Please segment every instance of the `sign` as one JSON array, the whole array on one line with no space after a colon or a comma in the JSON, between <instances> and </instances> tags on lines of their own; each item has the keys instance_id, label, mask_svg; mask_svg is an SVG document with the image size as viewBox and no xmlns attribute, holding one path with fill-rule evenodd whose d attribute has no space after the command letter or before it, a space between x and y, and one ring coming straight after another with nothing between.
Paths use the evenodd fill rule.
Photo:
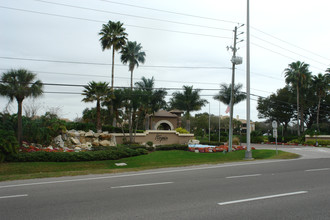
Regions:
<instances>
[{"instance_id":1,"label":"sign","mask_svg":"<svg viewBox=\"0 0 330 220\"><path fill-rule=\"evenodd\" d=\"M277 122L275 121L272 122L272 126L275 130L277 127Z\"/></svg>"},{"instance_id":2,"label":"sign","mask_svg":"<svg viewBox=\"0 0 330 220\"><path fill-rule=\"evenodd\" d=\"M278 137L277 133L277 129L275 127L273 130L273 137L276 138Z\"/></svg>"}]
</instances>

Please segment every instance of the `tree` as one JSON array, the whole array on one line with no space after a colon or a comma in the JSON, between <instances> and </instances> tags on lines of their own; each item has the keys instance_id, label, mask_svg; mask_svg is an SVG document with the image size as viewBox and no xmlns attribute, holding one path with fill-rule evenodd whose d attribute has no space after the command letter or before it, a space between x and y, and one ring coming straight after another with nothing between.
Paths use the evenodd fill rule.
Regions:
<instances>
[{"instance_id":1,"label":"tree","mask_svg":"<svg viewBox=\"0 0 330 220\"><path fill-rule=\"evenodd\" d=\"M101 30L98 34L102 37L98 40L100 40L103 52L106 49L111 49L112 47L112 67L111 84L111 88L113 91L114 83L114 63L115 51L117 51L123 48L123 47L126 43L127 37L126 39L127 34L124 27L123 28L123 23L119 22L114 22L109 20L107 24L103 24Z\"/></svg>"},{"instance_id":2,"label":"tree","mask_svg":"<svg viewBox=\"0 0 330 220\"><path fill-rule=\"evenodd\" d=\"M304 63L305 62L296 61L298 62L293 62L287 66L290 66L284 70L286 79L285 80L287 84L293 86L291 87L295 90L297 97L297 120L298 132L298 136L300 136L301 127L303 128L304 125L303 120L304 116L303 109L300 109L300 104L301 100L300 99L301 94L301 90L305 87L311 75L311 74L309 70L309 65Z\"/></svg>"},{"instance_id":3,"label":"tree","mask_svg":"<svg viewBox=\"0 0 330 220\"><path fill-rule=\"evenodd\" d=\"M145 119L145 129L149 129L149 118L148 114L152 114L162 108L166 107L165 95L166 97L167 93L164 89L154 89L154 78L148 79L142 76L141 81L135 82L135 86L144 93L143 94L141 101L142 101L140 108L140 116Z\"/></svg>"},{"instance_id":4,"label":"tree","mask_svg":"<svg viewBox=\"0 0 330 220\"><path fill-rule=\"evenodd\" d=\"M197 111L201 109L201 107L205 106L206 103L208 103L207 100L203 99L200 98L200 90L196 89L194 91L193 86L183 86L183 92L175 92L171 95L173 96L170 100L170 104L171 108L176 108L182 110L186 112L187 123L187 127L186 130L190 131L190 112L195 111Z\"/></svg>"},{"instance_id":5,"label":"tree","mask_svg":"<svg viewBox=\"0 0 330 220\"><path fill-rule=\"evenodd\" d=\"M133 72L135 68L139 66L139 63L144 63L145 61L145 57L146 55L144 51L142 51L142 46L135 41L134 42L128 41L126 45L122 48L121 52L121 60L123 64L127 64L127 62L129 66L129 70L131 73L131 92L133 89ZM129 124L130 142L134 141L133 140L132 120L132 109L130 109Z\"/></svg>"},{"instance_id":6,"label":"tree","mask_svg":"<svg viewBox=\"0 0 330 220\"><path fill-rule=\"evenodd\" d=\"M319 125L319 119L321 103L322 98L326 97L329 92L330 84L330 75L329 73L322 75L320 72L318 75L314 76L312 76L312 80L313 88L316 94L318 99L317 110L317 127L318 131L320 130Z\"/></svg>"},{"instance_id":7,"label":"tree","mask_svg":"<svg viewBox=\"0 0 330 220\"><path fill-rule=\"evenodd\" d=\"M220 89L219 94L215 95L213 98L216 100L218 100L227 105L231 104L230 103L231 95L231 84L228 85L224 83L220 85ZM234 87L234 104L237 104L242 101L246 99L246 94L240 91L241 90L243 85L241 84L235 84Z\"/></svg>"},{"instance_id":8,"label":"tree","mask_svg":"<svg viewBox=\"0 0 330 220\"><path fill-rule=\"evenodd\" d=\"M275 120L280 123L283 123L285 132L286 134L288 125L292 118L294 114L294 103L292 103L292 98L294 95L287 86L283 88L278 90L277 90L276 94L273 94L266 98L258 98L258 103L257 107L258 113L258 118L266 118L270 122L274 120Z\"/></svg>"},{"instance_id":9,"label":"tree","mask_svg":"<svg viewBox=\"0 0 330 220\"><path fill-rule=\"evenodd\" d=\"M82 99L82 101L87 102L92 102L96 101L96 107L97 113L96 117L97 119L96 128L99 133L102 129L101 120L101 101L103 101L107 99L107 95L109 94L109 90L108 83L104 82L98 82L92 81L86 86L84 86L83 95L86 97Z\"/></svg>"},{"instance_id":10,"label":"tree","mask_svg":"<svg viewBox=\"0 0 330 220\"><path fill-rule=\"evenodd\" d=\"M127 62L129 66L129 70L131 73L131 91L133 88L133 72L135 68L139 66L139 63L144 63L145 61L145 57L146 55L144 51L142 51L142 46L135 41L134 42L128 41L127 43L122 49L120 53L121 53L121 60L123 64L127 64Z\"/></svg>"},{"instance_id":11,"label":"tree","mask_svg":"<svg viewBox=\"0 0 330 220\"><path fill-rule=\"evenodd\" d=\"M28 97L35 98L42 95L43 91L43 85L41 81L36 79L36 74L33 73L25 69L20 69L16 70L12 69L4 73L1 78L0 89L0 95L8 97L10 101L16 100L18 104L18 109L17 116L18 114L17 133L17 139L20 146L22 143L22 104L24 99Z\"/></svg>"}]
</instances>

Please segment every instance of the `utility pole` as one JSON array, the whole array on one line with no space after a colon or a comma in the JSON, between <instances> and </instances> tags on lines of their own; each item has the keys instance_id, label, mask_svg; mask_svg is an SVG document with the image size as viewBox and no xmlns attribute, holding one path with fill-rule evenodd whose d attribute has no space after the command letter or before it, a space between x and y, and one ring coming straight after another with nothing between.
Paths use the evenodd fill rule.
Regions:
<instances>
[{"instance_id":1,"label":"utility pole","mask_svg":"<svg viewBox=\"0 0 330 220\"><path fill-rule=\"evenodd\" d=\"M246 37L246 46L247 44L246 57L247 61L246 62L246 74L247 74L246 78L247 86L246 84L247 92L247 99L246 103L247 113L247 139L247 149L245 153L245 158L246 160L250 160L254 158L252 158L252 153L250 143L250 98L250 19L249 12L250 8L249 4L249 0L247 0L247 16Z\"/></svg>"},{"instance_id":2,"label":"utility pole","mask_svg":"<svg viewBox=\"0 0 330 220\"><path fill-rule=\"evenodd\" d=\"M229 131L228 152L232 151L232 147L233 131L233 110L234 102L235 102L234 98L235 72L235 66L242 63L242 58L240 57L236 57L237 47L236 49L237 39L237 26L235 26L234 33L234 46L229 48L232 49L233 53L232 60L231 58L232 66L232 75L231 90L230 109Z\"/></svg>"}]
</instances>

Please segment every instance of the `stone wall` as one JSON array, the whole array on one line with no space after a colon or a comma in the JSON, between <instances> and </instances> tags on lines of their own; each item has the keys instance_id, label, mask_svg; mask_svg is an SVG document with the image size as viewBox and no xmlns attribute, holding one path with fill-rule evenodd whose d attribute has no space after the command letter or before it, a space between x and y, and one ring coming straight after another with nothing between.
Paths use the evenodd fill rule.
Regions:
<instances>
[{"instance_id":1,"label":"stone wall","mask_svg":"<svg viewBox=\"0 0 330 220\"><path fill-rule=\"evenodd\" d=\"M154 145L158 145L177 144L186 144L190 141L188 140L194 139L194 135L192 134L181 134L175 131L154 130L148 130L143 133L137 133L135 137L135 142L137 143L144 144L149 141L153 142ZM124 137L124 135L119 133L111 134L114 135L116 140L116 143L119 144L123 143ZM125 134L126 139L129 140L129 134Z\"/></svg>"},{"instance_id":2,"label":"stone wall","mask_svg":"<svg viewBox=\"0 0 330 220\"><path fill-rule=\"evenodd\" d=\"M124 142L124 139L129 140L129 135L127 132L125 135L121 133L107 133L109 132L96 133L92 131L85 132L83 131L70 130L63 134L56 137L53 141L52 146L61 148L66 149L73 149L77 151L84 150L90 150L92 146L115 146ZM194 139L194 134L181 134L175 131L152 130L148 130L143 133L137 133L135 137L135 142L137 143L144 144L150 141L155 145L180 144L188 144L189 140Z\"/></svg>"}]
</instances>

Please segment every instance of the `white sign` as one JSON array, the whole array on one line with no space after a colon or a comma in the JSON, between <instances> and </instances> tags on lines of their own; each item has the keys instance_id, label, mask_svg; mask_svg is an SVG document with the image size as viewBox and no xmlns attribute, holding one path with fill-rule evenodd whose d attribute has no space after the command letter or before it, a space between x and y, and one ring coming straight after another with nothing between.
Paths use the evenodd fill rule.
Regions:
<instances>
[{"instance_id":1,"label":"white sign","mask_svg":"<svg viewBox=\"0 0 330 220\"><path fill-rule=\"evenodd\" d=\"M275 121L272 122L272 126L275 130L277 127L277 122Z\"/></svg>"},{"instance_id":2,"label":"white sign","mask_svg":"<svg viewBox=\"0 0 330 220\"><path fill-rule=\"evenodd\" d=\"M277 138L277 129L275 127L273 130L273 137L276 138Z\"/></svg>"}]
</instances>

